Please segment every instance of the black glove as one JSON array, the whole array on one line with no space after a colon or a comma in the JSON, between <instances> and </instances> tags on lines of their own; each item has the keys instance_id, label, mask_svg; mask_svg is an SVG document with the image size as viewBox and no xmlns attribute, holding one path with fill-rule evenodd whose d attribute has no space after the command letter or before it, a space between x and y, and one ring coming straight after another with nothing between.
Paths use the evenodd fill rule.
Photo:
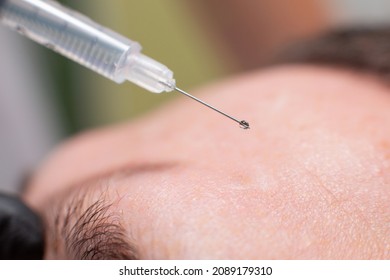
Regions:
<instances>
[{"instance_id":1,"label":"black glove","mask_svg":"<svg viewBox=\"0 0 390 280\"><path fill-rule=\"evenodd\" d=\"M6 260L25 259L42 259L44 250L44 241L42 224L40 218L17 197L1 194L0 195L0 259Z\"/></svg>"}]
</instances>

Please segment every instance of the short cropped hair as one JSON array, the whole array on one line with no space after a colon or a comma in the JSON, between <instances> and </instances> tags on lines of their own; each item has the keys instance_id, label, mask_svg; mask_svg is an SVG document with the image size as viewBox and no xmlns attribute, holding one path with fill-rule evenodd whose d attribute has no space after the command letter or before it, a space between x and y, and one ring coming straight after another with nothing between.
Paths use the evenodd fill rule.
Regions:
<instances>
[{"instance_id":1,"label":"short cropped hair","mask_svg":"<svg viewBox=\"0 0 390 280\"><path fill-rule=\"evenodd\" d=\"M278 55L272 64L289 63L304 63L339 67L352 69L354 70L376 75L386 82L390 84L390 27L373 27L371 28L352 28L341 30L329 31L316 37L307 40L303 40L292 45Z\"/></svg>"}]
</instances>

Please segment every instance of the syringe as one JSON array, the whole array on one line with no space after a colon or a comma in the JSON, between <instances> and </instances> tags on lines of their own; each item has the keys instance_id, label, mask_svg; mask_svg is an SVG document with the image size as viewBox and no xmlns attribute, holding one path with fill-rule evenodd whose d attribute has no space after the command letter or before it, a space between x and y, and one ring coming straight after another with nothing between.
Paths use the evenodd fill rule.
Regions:
<instances>
[{"instance_id":1,"label":"syringe","mask_svg":"<svg viewBox=\"0 0 390 280\"><path fill-rule=\"evenodd\" d=\"M122 83L127 80L154 93L169 92L175 90L201 103L235 121L243 128L249 128L249 124L245 121L234 118L178 88L173 77L173 72L164 65L142 54L140 44L130 40L113 31L99 25L83 15L50 0L0 0L0 20L9 27L13 28L23 35L100 74L118 83Z\"/></svg>"}]
</instances>

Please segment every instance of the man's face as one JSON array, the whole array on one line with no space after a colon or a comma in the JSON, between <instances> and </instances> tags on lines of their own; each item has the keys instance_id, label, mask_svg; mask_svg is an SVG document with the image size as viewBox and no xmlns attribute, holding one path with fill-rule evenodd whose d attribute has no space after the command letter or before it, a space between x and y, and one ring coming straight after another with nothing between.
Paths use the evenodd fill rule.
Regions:
<instances>
[{"instance_id":1,"label":"man's face","mask_svg":"<svg viewBox=\"0 0 390 280\"><path fill-rule=\"evenodd\" d=\"M53 258L229 259L247 259L390 258L390 90L372 78L339 70L304 66L289 66L248 74L192 93L224 111L250 123L251 130L242 130L232 121L184 97L172 104L147 117L133 122L86 133L62 145L36 173L26 194L26 200L43 214L47 228L46 257Z\"/></svg>"}]
</instances>

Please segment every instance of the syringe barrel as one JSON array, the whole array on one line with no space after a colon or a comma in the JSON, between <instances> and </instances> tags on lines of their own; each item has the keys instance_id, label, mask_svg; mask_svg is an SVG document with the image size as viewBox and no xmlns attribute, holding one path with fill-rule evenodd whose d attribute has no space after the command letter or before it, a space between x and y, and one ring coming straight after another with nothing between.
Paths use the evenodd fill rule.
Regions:
<instances>
[{"instance_id":1,"label":"syringe barrel","mask_svg":"<svg viewBox=\"0 0 390 280\"><path fill-rule=\"evenodd\" d=\"M166 91L171 91L174 86L173 73L164 65L141 54L141 45L113 31L99 25L83 15L65 7L53 1L43 0L0 0L0 18L2 22L27 37L116 82L121 83L127 79L155 93Z\"/></svg>"}]
</instances>

